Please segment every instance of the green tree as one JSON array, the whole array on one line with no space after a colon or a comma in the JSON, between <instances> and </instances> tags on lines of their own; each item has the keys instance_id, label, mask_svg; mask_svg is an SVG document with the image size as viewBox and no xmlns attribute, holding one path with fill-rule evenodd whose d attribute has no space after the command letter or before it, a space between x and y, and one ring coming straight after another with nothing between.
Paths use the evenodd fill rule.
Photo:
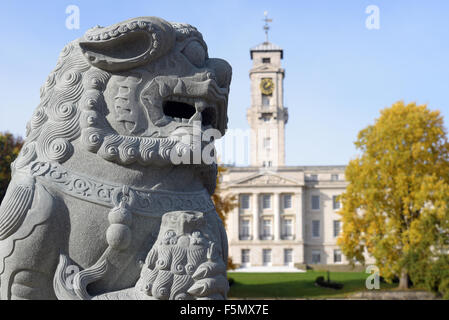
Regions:
<instances>
[{"instance_id":1,"label":"green tree","mask_svg":"<svg viewBox=\"0 0 449 320\"><path fill-rule=\"evenodd\" d=\"M392 280L395 276L400 278L399 288L407 288L410 273L414 271L410 256L415 248L420 248L420 252L429 252L439 243L447 241L448 230L449 160L449 147L442 117L439 112L429 110L425 104L417 106L414 102L406 105L402 102L397 102L392 107L382 110L379 118L371 125L359 132L355 145L361 154L351 161L344 172L349 183L345 192L341 195L342 207L339 213L342 217L343 226L341 235L338 240L344 254L353 261L365 262L363 254L365 250L374 257L382 275L386 280ZM425 257L421 254L422 259L428 259L429 255Z\"/></svg>"},{"instance_id":2,"label":"green tree","mask_svg":"<svg viewBox=\"0 0 449 320\"><path fill-rule=\"evenodd\" d=\"M11 170L10 165L15 159L18 155L23 143L22 139L19 137L14 137L11 133L5 132L7 133L0 133L0 202L2 201L7 189L9 183L11 178Z\"/></svg>"},{"instance_id":3,"label":"green tree","mask_svg":"<svg viewBox=\"0 0 449 320\"><path fill-rule=\"evenodd\" d=\"M216 188L214 194L212 195L212 199L214 203L216 210L224 225L226 228L227 218L229 213L237 206L238 206L238 202L235 195L229 194L225 194L221 188L221 182L223 174L225 173L227 169L221 166L218 166L218 171L216 183ZM230 257L228 257L228 269L235 269L235 266Z\"/></svg>"},{"instance_id":4,"label":"green tree","mask_svg":"<svg viewBox=\"0 0 449 320\"><path fill-rule=\"evenodd\" d=\"M445 299L449 299L449 255L447 249L449 244L445 243L446 251L442 252L438 250L427 250L423 247L413 249L409 256L408 254L410 270L409 270L411 279L414 285L425 288L429 290L442 295Z\"/></svg>"}]
</instances>

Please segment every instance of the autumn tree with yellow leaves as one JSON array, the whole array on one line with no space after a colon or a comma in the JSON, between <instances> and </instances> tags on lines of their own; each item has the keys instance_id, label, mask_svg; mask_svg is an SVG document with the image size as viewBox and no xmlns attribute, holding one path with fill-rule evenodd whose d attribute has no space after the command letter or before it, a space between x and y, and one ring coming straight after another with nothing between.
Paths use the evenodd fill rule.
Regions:
<instances>
[{"instance_id":1,"label":"autumn tree with yellow leaves","mask_svg":"<svg viewBox=\"0 0 449 320\"><path fill-rule=\"evenodd\" d=\"M231 194L225 194L221 188L221 182L223 174L228 170L222 166L218 166L218 173L216 179L216 188L214 194L212 195L212 199L214 203L216 210L224 225L226 228L227 218L228 214L237 206L238 206L238 202L235 195ZM228 257L228 269L235 269L235 266L230 257Z\"/></svg>"},{"instance_id":2,"label":"autumn tree with yellow leaves","mask_svg":"<svg viewBox=\"0 0 449 320\"><path fill-rule=\"evenodd\" d=\"M221 188L221 182L223 175L227 169L222 166L218 166L218 171L216 179L216 186L214 194L212 195L212 199L214 203L217 212L219 216L223 222L226 228L226 222L228 214L238 205L238 201L236 200L236 196L232 194L224 194Z\"/></svg>"},{"instance_id":3,"label":"autumn tree with yellow leaves","mask_svg":"<svg viewBox=\"0 0 449 320\"><path fill-rule=\"evenodd\" d=\"M11 164L15 159L18 155L23 144L23 140L19 137L16 137L10 133L0 133L0 203L5 195L9 183L11 178Z\"/></svg>"},{"instance_id":4,"label":"autumn tree with yellow leaves","mask_svg":"<svg viewBox=\"0 0 449 320\"><path fill-rule=\"evenodd\" d=\"M384 109L375 123L360 131L355 145L361 154L351 161L344 172L349 185L341 196L342 208L339 213L342 217L343 227L338 242L344 254L352 261L364 262L364 251L375 258L381 274L385 279L390 280L397 276L400 280L399 288L408 288L409 277L416 269L410 256L420 257L430 263L440 254L448 253L449 225L448 205L449 201L449 147L442 117L439 112L429 110L426 105L406 104L397 101L392 107Z\"/></svg>"}]
</instances>

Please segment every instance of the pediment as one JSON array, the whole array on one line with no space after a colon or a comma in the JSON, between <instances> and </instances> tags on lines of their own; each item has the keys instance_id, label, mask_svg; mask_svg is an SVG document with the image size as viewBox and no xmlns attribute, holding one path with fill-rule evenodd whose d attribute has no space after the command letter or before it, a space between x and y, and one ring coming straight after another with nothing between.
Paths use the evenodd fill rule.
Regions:
<instances>
[{"instance_id":1,"label":"pediment","mask_svg":"<svg viewBox=\"0 0 449 320\"><path fill-rule=\"evenodd\" d=\"M270 173L259 173L248 177L246 177L237 181L232 184L237 185L280 185L293 186L300 184L298 182L288 178L280 176L281 175Z\"/></svg>"}]
</instances>

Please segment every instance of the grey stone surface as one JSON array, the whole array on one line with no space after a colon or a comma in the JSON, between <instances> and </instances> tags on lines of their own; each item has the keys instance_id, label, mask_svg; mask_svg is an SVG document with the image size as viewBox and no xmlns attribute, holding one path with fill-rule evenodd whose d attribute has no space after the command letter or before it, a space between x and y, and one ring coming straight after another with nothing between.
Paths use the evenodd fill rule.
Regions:
<instances>
[{"instance_id":1,"label":"grey stone surface","mask_svg":"<svg viewBox=\"0 0 449 320\"><path fill-rule=\"evenodd\" d=\"M205 139L203 133L211 131L214 138L225 132L227 124L227 103L232 69L225 60L208 58L206 45L197 29L187 24L171 23L155 17L139 17L112 26L92 28L81 38L70 43L63 49L55 69L41 88L41 101L28 124L25 145L12 167L13 176L0 209L0 298L6 299L224 299L227 293L226 266L228 252L226 233L210 198L215 189L216 167L210 136ZM209 157L194 157L205 150ZM191 160L179 163L179 158Z\"/></svg>"}]
</instances>

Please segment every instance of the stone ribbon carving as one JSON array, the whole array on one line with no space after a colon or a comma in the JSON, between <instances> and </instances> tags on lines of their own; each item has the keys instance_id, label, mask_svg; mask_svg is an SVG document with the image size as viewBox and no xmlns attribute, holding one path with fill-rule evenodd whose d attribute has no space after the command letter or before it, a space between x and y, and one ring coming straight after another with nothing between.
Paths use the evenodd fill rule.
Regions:
<instances>
[{"instance_id":1,"label":"stone ribbon carving","mask_svg":"<svg viewBox=\"0 0 449 320\"><path fill-rule=\"evenodd\" d=\"M99 182L81 175L69 172L62 166L56 163L42 162L35 162L31 167L31 175L35 177L44 184L52 185L68 195L87 201L111 207L119 204L124 195L124 187L103 182ZM197 192L178 192L159 190L143 190L125 186L128 205L131 209L135 213L151 217L161 217L163 213L170 211L181 210L195 210L205 212L215 209L210 196L205 189Z\"/></svg>"}]
</instances>

